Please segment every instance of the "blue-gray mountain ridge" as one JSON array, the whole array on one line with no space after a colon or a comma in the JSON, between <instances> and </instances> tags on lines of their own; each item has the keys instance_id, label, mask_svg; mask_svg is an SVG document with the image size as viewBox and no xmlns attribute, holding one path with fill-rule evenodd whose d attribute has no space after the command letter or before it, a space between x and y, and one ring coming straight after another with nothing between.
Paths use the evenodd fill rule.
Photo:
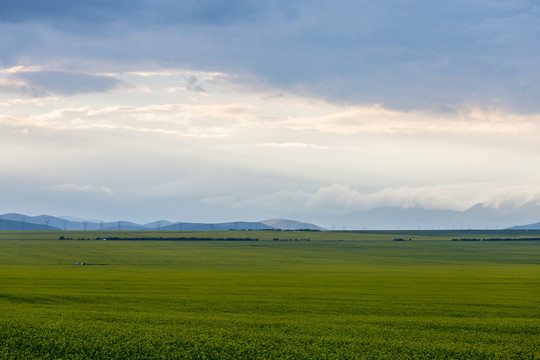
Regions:
<instances>
[{"instance_id":1,"label":"blue-gray mountain ridge","mask_svg":"<svg viewBox=\"0 0 540 360\"><path fill-rule=\"evenodd\" d=\"M21 230L40 230L101 230L105 231L122 230L187 230L191 231L218 230L298 230L302 229L315 230L325 230L314 224L283 219L274 219L257 222L237 221L233 222L215 223L173 222L162 220L152 222L144 224L139 224L128 221L116 221L112 222L90 221L75 218L71 216L60 217L48 215L31 216L15 213L0 215L0 230L9 230L14 231Z\"/></svg>"},{"instance_id":2,"label":"blue-gray mountain ridge","mask_svg":"<svg viewBox=\"0 0 540 360\"><path fill-rule=\"evenodd\" d=\"M535 229L540 228L540 206L534 202L527 202L519 206L511 207L495 207L485 203L479 203L464 211L440 210L431 210L420 208L410 208L388 207L359 211L352 211L341 215L315 214L288 214L279 219L275 219L253 222L237 221L233 222L215 223L173 222L162 220L142 224L126 221L103 222L94 220L87 221L69 216L59 217L46 215L32 216L11 213L0 215L0 230L103 230L107 231L116 230L269 230L273 229L288 230L308 229L313 230L392 230L485 229L504 229L508 228ZM293 218L301 221L286 220Z\"/></svg>"}]
</instances>

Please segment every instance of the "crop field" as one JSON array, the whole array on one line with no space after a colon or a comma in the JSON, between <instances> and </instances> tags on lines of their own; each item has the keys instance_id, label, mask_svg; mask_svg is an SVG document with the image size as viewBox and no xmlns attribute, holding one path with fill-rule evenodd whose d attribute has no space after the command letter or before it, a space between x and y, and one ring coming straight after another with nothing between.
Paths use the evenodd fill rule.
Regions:
<instances>
[{"instance_id":1,"label":"crop field","mask_svg":"<svg viewBox=\"0 0 540 360\"><path fill-rule=\"evenodd\" d=\"M215 232L50 232L0 232L0 359L507 359L540 359L540 241L484 241L480 239L540 238L540 232L529 231L303 232L245 231ZM258 239L258 241L173 241L182 238ZM95 240L115 237L127 240ZM452 239L467 239L476 241L449 241Z\"/></svg>"}]
</instances>

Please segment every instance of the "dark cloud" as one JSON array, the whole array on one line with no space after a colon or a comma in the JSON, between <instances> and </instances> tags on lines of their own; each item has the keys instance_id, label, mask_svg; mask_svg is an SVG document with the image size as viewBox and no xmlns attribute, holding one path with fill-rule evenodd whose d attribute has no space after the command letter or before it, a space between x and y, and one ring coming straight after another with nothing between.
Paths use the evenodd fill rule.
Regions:
<instances>
[{"instance_id":1,"label":"dark cloud","mask_svg":"<svg viewBox=\"0 0 540 360\"><path fill-rule=\"evenodd\" d=\"M185 87L189 90L197 92L207 92L207 91L199 82L197 77L193 76L191 76L186 82L186 83Z\"/></svg>"},{"instance_id":2,"label":"dark cloud","mask_svg":"<svg viewBox=\"0 0 540 360\"><path fill-rule=\"evenodd\" d=\"M73 95L80 93L93 93L109 91L122 84L119 80L106 76L98 76L79 73L56 71L38 71L34 72L25 72L14 74L8 78L9 81L0 88L5 91L13 91L36 97L51 95L62 95L66 96Z\"/></svg>"},{"instance_id":3,"label":"dark cloud","mask_svg":"<svg viewBox=\"0 0 540 360\"><path fill-rule=\"evenodd\" d=\"M349 103L378 103L389 107L405 109L428 108L449 111L464 105L501 106L520 111L540 111L540 73L536 70L540 59L540 6L534 1L431 1L421 0L381 2L347 0L302 2L298 1L213 0L205 1L75 1L13 1L2 9L0 30L4 35L0 41L0 59L7 65L17 64L20 59L39 59L43 62L71 59L81 62L98 60L110 64L118 71L142 63L152 63L162 67L185 67L245 74L268 86Z\"/></svg>"}]
</instances>

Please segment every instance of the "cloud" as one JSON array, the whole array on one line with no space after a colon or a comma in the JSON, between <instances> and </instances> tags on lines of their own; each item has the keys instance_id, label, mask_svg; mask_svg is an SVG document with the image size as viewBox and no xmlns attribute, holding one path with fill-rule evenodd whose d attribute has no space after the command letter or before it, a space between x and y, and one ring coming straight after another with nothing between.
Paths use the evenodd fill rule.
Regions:
<instances>
[{"instance_id":1,"label":"cloud","mask_svg":"<svg viewBox=\"0 0 540 360\"><path fill-rule=\"evenodd\" d=\"M203 88L203 86L198 82L198 78L194 76L191 76L187 81L185 86L187 90L198 92L203 92L201 93L207 92L207 90Z\"/></svg>"},{"instance_id":2,"label":"cloud","mask_svg":"<svg viewBox=\"0 0 540 360\"><path fill-rule=\"evenodd\" d=\"M120 86L121 82L116 79L111 77L61 71L24 71L15 73L5 79L0 79L0 91L9 92L17 92L36 97L55 95L69 96L81 93L87 93L108 92Z\"/></svg>"},{"instance_id":3,"label":"cloud","mask_svg":"<svg viewBox=\"0 0 540 360\"><path fill-rule=\"evenodd\" d=\"M126 74L134 75L144 77L168 77L177 75L180 76L192 76L199 77L205 80L209 80L224 79L230 76L226 74L221 72L211 72L199 71L191 69L161 69L157 70L133 71L126 72ZM112 73L107 75L111 76L120 75L120 73Z\"/></svg>"},{"instance_id":4,"label":"cloud","mask_svg":"<svg viewBox=\"0 0 540 360\"><path fill-rule=\"evenodd\" d=\"M273 142L269 143L264 143L258 144L255 146L262 147L274 148L283 149L290 149L294 148L299 149L303 148L314 149L330 149L327 147L318 145L299 142L280 143L276 143Z\"/></svg>"},{"instance_id":5,"label":"cloud","mask_svg":"<svg viewBox=\"0 0 540 360\"><path fill-rule=\"evenodd\" d=\"M89 106L73 108L59 108L52 111L39 114L24 116L0 116L0 124L17 128L23 127L65 131L70 130L89 130L124 131L169 136L175 136L199 138L214 137L225 137L234 132L236 124L241 124L249 119L255 108L249 104L241 103L193 105L179 104L150 105L137 107L133 106L113 106L101 108L93 108Z\"/></svg>"},{"instance_id":6,"label":"cloud","mask_svg":"<svg viewBox=\"0 0 540 360\"><path fill-rule=\"evenodd\" d=\"M33 104L34 105L40 106L44 105L47 101L56 100L58 99L55 97L43 97L45 98L41 98L19 99L4 99L0 100L0 106L6 106L4 107L15 105ZM2 86L2 82L0 79L0 89Z\"/></svg>"},{"instance_id":7,"label":"cloud","mask_svg":"<svg viewBox=\"0 0 540 360\"><path fill-rule=\"evenodd\" d=\"M0 69L0 75L1 73L8 74L13 74L25 72L37 72L46 70L43 67L39 66L31 66L17 65L19 66L15 66L8 68L4 69Z\"/></svg>"},{"instance_id":8,"label":"cloud","mask_svg":"<svg viewBox=\"0 0 540 360\"><path fill-rule=\"evenodd\" d=\"M321 188L306 202L305 207L312 209L345 209L366 210L381 207L421 208L428 209L459 209L463 210L465 197L460 186L455 186L409 187L387 188L371 193L361 193L352 189L349 185L334 184L330 186ZM473 203L465 203L467 207L475 203L470 197L467 199Z\"/></svg>"},{"instance_id":9,"label":"cloud","mask_svg":"<svg viewBox=\"0 0 540 360\"><path fill-rule=\"evenodd\" d=\"M109 194L113 194L115 192L106 186L98 186L83 184L65 183L67 184L60 184L53 187L53 189L64 191L81 193L80 192L86 193L91 192L89 193L96 192Z\"/></svg>"},{"instance_id":10,"label":"cloud","mask_svg":"<svg viewBox=\"0 0 540 360\"><path fill-rule=\"evenodd\" d=\"M208 92L199 81L199 77L192 75L191 74L186 81L184 86L178 86L170 87L169 86L168 91L172 93L177 91L186 90L196 92L201 94L205 94Z\"/></svg>"},{"instance_id":11,"label":"cloud","mask_svg":"<svg viewBox=\"0 0 540 360\"><path fill-rule=\"evenodd\" d=\"M203 199L203 203L238 209L255 207L261 209L271 209L279 213L281 208L291 212L328 214L333 213L343 213L359 210L369 210L386 207L411 208L419 208L433 210L448 210L463 211L476 204L485 202L485 206L501 209L512 210L523 204L533 202L540 204L540 193L536 187L530 186L508 186L499 184L478 182L472 183L411 187L407 186L399 187L391 187L372 192L361 192L348 185L336 183L328 186L323 186L312 192L300 190L294 191L277 191L257 198L219 197Z\"/></svg>"},{"instance_id":12,"label":"cloud","mask_svg":"<svg viewBox=\"0 0 540 360\"><path fill-rule=\"evenodd\" d=\"M526 203L534 203L540 206L540 189L536 186L508 186L492 194L485 203L486 205L499 209L514 209Z\"/></svg>"},{"instance_id":13,"label":"cloud","mask_svg":"<svg viewBox=\"0 0 540 360\"><path fill-rule=\"evenodd\" d=\"M449 135L454 134L489 133L500 134L510 134L529 133L538 129L540 122L540 114L523 115L496 110L484 110L476 108L464 109L456 114L451 113L439 114L435 112L391 110L378 105L364 107L346 106L339 106L321 109L319 113L327 113L322 115L298 116L291 116L285 119L266 121L262 126L272 129L283 128L292 129L296 131L307 131L311 130L323 133L339 134L343 135L360 133L383 134L422 134L437 133Z\"/></svg>"},{"instance_id":14,"label":"cloud","mask_svg":"<svg viewBox=\"0 0 540 360\"><path fill-rule=\"evenodd\" d=\"M367 210L384 207L464 210L478 202L483 200L481 196L471 198L469 191L473 189L480 189L482 184L467 184L460 186L405 187L387 188L369 193L365 193L355 190L348 185L340 184L333 184L328 186L323 186L312 192L300 190L294 191L286 191L282 190L273 192L267 195L253 198L233 196L205 198L201 201L206 204L217 205L227 208L242 209L255 208L259 209L272 210L277 213L284 211L302 213L317 213L321 214L342 213L358 210Z\"/></svg>"},{"instance_id":15,"label":"cloud","mask_svg":"<svg viewBox=\"0 0 540 360\"><path fill-rule=\"evenodd\" d=\"M533 1L502 2L495 1L457 2L376 2L347 0L331 3L321 0L308 3L297 1L286 2L237 0L233 1L123 1L82 3L59 0L46 3L29 0L7 4L0 15L0 32L5 35L0 42L0 58L8 65L35 58L47 63L75 62L123 70L136 68L139 64L154 64L154 72L172 66L235 74L237 80L335 102L365 105L380 104L389 109L457 112L464 106L483 108L499 107L509 111L527 113L539 112L540 75L536 70L540 57L538 26L540 7ZM61 88L58 93L69 93L71 89Z\"/></svg>"}]
</instances>

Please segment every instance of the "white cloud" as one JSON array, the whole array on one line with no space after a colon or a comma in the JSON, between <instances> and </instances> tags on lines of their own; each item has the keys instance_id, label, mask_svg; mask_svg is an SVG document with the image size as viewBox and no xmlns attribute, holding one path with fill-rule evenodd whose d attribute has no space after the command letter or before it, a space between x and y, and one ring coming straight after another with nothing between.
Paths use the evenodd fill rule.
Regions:
<instances>
[{"instance_id":1,"label":"white cloud","mask_svg":"<svg viewBox=\"0 0 540 360\"><path fill-rule=\"evenodd\" d=\"M385 207L412 208L419 208L431 210L448 210L463 211L478 203L483 203L491 207L505 209L509 211L527 203L534 202L540 205L540 190L532 186L509 186L493 183L471 183L467 184L455 184L414 187L406 187L386 188L372 192L361 192L354 189L350 185L337 184L321 187L314 192L300 191L277 191L270 194L255 198L245 198L230 196L220 196L202 199L203 204L218 205L225 208L246 209L255 207L261 209L270 209L278 213L284 211L302 213L336 214L359 210L368 210Z\"/></svg>"},{"instance_id":2,"label":"white cloud","mask_svg":"<svg viewBox=\"0 0 540 360\"><path fill-rule=\"evenodd\" d=\"M533 130L537 130L540 123L540 114L521 115L500 111L481 110L476 108L468 111L463 111L458 114L440 114L421 112L403 112L386 109L379 105L367 107L335 107L334 111L322 116L312 116L304 117L300 116L290 117L284 120L268 121L263 125L269 128L288 128L298 131L312 130L320 132L346 135L355 133L412 134L419 133L423 134L434 133L448 134L473 133L496 133L500 134L517 133L528 133Z\"/></svg>"},{"instance_id":3,"label":"white cloud","mask_svg":"<svg viewBox=\"0 0 540 360\"><path fill-rule=\"evenodd\" d=\"M309 209L345 209L366 210L381 207L421 208L430 209L448 209L461 210L472 205L482 198L473 199L463 193L463 186L456 185L448 186L414 187L387 188L371 193L362 193L353 189L349 185L334 184L333 185L321 188L315 193L310 198L304 206ZM471 185L465 185L468 189Z\"/></svg>"},{"instance_id":4,"label":"white cloud","mask_svg":"<svg viewBox=\"0 0 540 360\"><path fill-rule=\"evenodd\" d=\"M45 71L45 68L42 66L33 65L31 66L30 66L19 65L8 68L0 69L0 73L8 74L12 74L28 72L34 72Z\"/></svg>"},{"instance_id":5,"label":"white cloud","mask_svg":"<svg viewBox=\"0 0 540 360\"><path fill-rule=\"evenodd\" d=\"M229 76L228 74L221 72L209 72L192 70L184 69L163 69L159 70L139 71L133 71L125 73L129 75L134 75L142 77L154 77L187 76L193 76L200 77L206 80L212 80L228 78ZM123 73L104 73L103 75L113 76L117 76Z\"/></svg>"},{"instance_id":6,"label":"white cloud","mask_svg":"<svg viewBox=\"0 0 540 360\"><path fill-rule=\"evenodd\" d=\"M234 130L234 123L248 121L255 108L249 104L241 103L232 103L229 104L193 105L177 104L151 105L138 107L130 106L113 106L95 109L89 106L74 108L60 108L47 113L25 116L0 116L0 124L15 127L35 127L53 130L74 130L95 129L124 130L153 133L167 135L198 137L205 137L226 136Z\"/></svg>"},{"instance_id":7,"label":"white cloud","mask_svg":"<svg viewBox=\"0 0 540 360\"><path fill-rule=\"evenodd\" d=\"M14 105L30 105L42 106L46 104L48 102L58 100L58 98L56 97L44 97L40 98L34 98L18 99L20 98L12 99L0 99L0 106L6 107Z\"/></svg>"},{"instance_id":8,"label":"white cloud","mask_svg":"<svg viewBox=\"0 0 540 360\"><path fill-rule=\"evenodd\" d=\"M526 203L535 203L540 206L540 188L537 186L523 185L525 186L509 186L498 191L490 196L486 201L486 205L499 209L499 208L508 209L514 209Z\"/></svg>"},{"instance_id":9,"label":"white cloud","mask_svg":"<svg viewBox=\"0 0 540 360\"><path fill-rule=\"evenodd\" d=\"M106 186L98 186L83 184L65 183L67 184L60 184L53 187L53 189L64 191L73 192L81 192L88 193L99 192L108 194L112 194L115 192Z\"/></svg>"},{"instance_id":10,"label":"white cloud","mask_svg":"<svg viewBox=\"0 0 540 360\"><path fill-rule=\"evenodd\" d=\"M299 149L303 148L316 149L329 149L329 147L325 146L318 145L299 142L278 143L272 142L270 143L262 143L255 145L258 147L279 148L277 149L295 149L293 148Z\"/></svg>"}]
</instances>

